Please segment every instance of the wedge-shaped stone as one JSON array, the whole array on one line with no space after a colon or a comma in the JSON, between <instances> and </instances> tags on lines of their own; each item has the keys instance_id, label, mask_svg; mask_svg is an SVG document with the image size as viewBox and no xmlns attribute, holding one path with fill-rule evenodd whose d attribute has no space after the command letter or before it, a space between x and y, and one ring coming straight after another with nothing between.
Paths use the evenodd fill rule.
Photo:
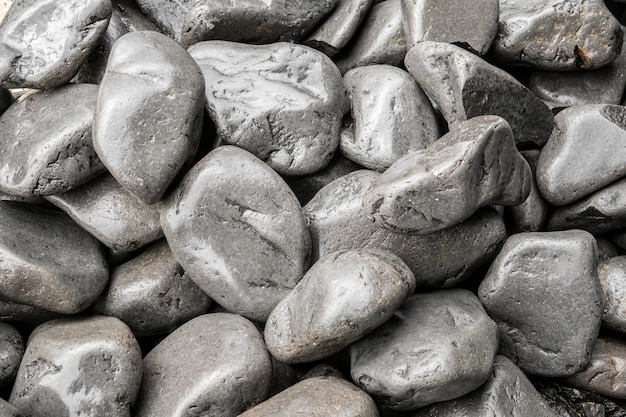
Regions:
<instances>
[{"instance_id":1,"label":"wedge-shaped stone","mask_svg":"<svg viewBox=\"0 0 626 417\"><path fill-rule=\"evenodd\" d=\"M192 168L167 202L161 216L161 222L168 242L177 260L201 289L226 309L243 315L254 320L265 321L278 302L288 294L302 277L308 266L310 240L305 219L298 200L282 179L264 163L245 150L231 146L222 146L212 151Z\"/></svg>"},{"instance_id":2,"label":"wedge-shaped stone","mask_svg":"<svg viewBox=\"0 0 626 417\"><path fill-rule=\"evenodd\" d=\"M519 233L509 237L480 285L478 294L490 316L498 323L500 334L500 352L511 359L521 368L530 373L545 376L567 376L582 370L588 363L592 348L598 335L603 309L602 292L596 269L598 256L595 239L587 232L578 230L559 232L541 232Z\"/></svg>"},{"instance_id":3,"label":"wedge-shaped stone","mask_svg":"<svg viewBox=\"0 0 626 417\"><path fill-rule=\"evenodd\" d=\"M530 192L531 172L527 162L518 152L508 122L497 116L482 116L468 120L426 149L410 153L396 162L375 180L363 199L364 212L382 226L396 230L421 233L429 233L453 226L467 219L481 207L494 204L515 205L522 203Z\"/></svg>"},{"instance_id":4,"label":"wedge-shaped stone","mask_svg":"<svg viewBox=\"0 0 626 417\"><path fill-rule=\"evenodd\" d=\"M192 46L188 51L201 67L206 83L206 104L208 112L215 123L218 135L222 142L242 147L267 163L279 173L289 175L301 175L318 171L328 164L338 145L345 92L341 76L335 65L325 54L308 47L284 42L259 46L223 41L206 41Z\"/></svg>"},{"instance_id":5,"label":"wedge-shaped stone","mask_svg":"<svg viewBox=\"0 0 626 417\"><path fill-rule=\"evenodd\" d=\"M601 262L598 266L598 275L602 289L605 303L605 309L603 315L603 326L626 334L626 256L616 256Z\"/></svg>"},{"instance_id":6,"label":"wedge-shaped stone","mask_svg":"<svg viewBox=\"0 0 626 417\"><path fill-rule=\"evenodd\" d=\"M406 67L429 97L438 105L443 116L453 130L465 120L482 115L498 115L505 119L510 125L517 144L533 144L541 146L548 140L553 126L553 115L549 108L529 90L508 73L488 63L479 57L457 46L445 43L425 41L417 44L409 50L405 58Z\"/></svg>"}]
</instances>

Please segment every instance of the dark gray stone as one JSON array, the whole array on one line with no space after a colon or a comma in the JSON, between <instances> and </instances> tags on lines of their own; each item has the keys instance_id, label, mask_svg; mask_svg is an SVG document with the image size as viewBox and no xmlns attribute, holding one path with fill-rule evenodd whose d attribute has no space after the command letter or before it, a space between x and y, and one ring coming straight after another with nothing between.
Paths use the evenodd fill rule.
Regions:
<instances>
[{"instance_id":1,"label":"dark gray stone","mask_svg":"<svg viewBox=\"0 0 626 417\"><path fill-rule=\"evenodd\" d=\"M553 126L553 115L549 108L529 90L508 73L488 63L479 57L459 47L447 43L424 41L411 48L404 59L406 67L429 97L435 102L452 130L465 120L482 115L499 115L511 125L516 144L533 144L541 147L548 139Z\"/></svg>"},{"instance_id":2,"label":"dark gray stone","mask_svg":"<svg viewBox=\"0 0 626 417\"><path fill-rule=\"evenodd\" d=\"M264 334L268 349L273 356L282 361L289 363L309 362L331 356L387 321L415 288L415 277L403 261L391 252L379 250L346 250L331 253L314 264L290 293L274 308L266 323Z\"/></svg>"},{"instance_id":3,"label":"dark gray stone","mask_svg":"<svg viewBox=\"0 0 626 417\"><path fill-rule=\"evenodd\" d=\"M214 313L196 317L178 328L162 341L144 357L142 382L134 417L163 416L195 416L234 417L266 399L271 380L272 364L261 335L252 323L239 315L224 313Z\"/></svg>"},{"instance_id":4,"label":"dark gray stone","mask_svg":"<svg viewBox=\"0 0 626 417\"><path fill-rule=\"evenodd\" d=\"M598 266L598 275L602 289L605 306L602 323L604 327L618 331L626 334L626 256L616 256L602 262Z\"/></svg>"},{"instance_id":5,"label":"dark gray stone","mask_svg":"<svg viewBox=\"0 0 626 417\"><path fill-rule=\"evenodd\" d=\"M299 381L295 368L290 365L280 361L270 355L272 366L272 377L267 398L269 398L290 387Z\"/></svg>"},{"instance_id":6,"label":"dark gray stone","mask_svg":"<svg viewBox=\"0 0 626 417\"><path fill-rule=\"evenodd\" d=\"M28 328L33 329L37 326L45 322L53 319L62 317L61 313L55 313L26 304L20 303L2 298L0 298L0 321L15 325L25 326Z\"/></svg>"},{"instance_id":7,"label":"dark gray stone","mask_svg":"<svg viewBox=\"0 0 626 417\"><path fill-rule=\"evenodd\" d=\"M481 207L495 204L506 205L516 205L522 203L530 192L531 172L527 163L517 150L511 129L505 120L497 116L481 116L466 121L424 150L415 151L398 160L376 179L363 198L362 206L365 214L382 226L396 230L425 234L451 227L467 219Z\"/></svg>"},{"instance_id":8,"label":"dark gray stone","mask_svg":"<svg viewBox=\"0 0 626 417\"><path fill-rule=\"evenodd\" d=\"M24 353L24 343L21 334L16 328L9 324L5 323L0 323L0 386L5 387L10 386L14 381Z\"/></svg>"},{"instance_id":9,"label":"dark gray stone","mask_svg":"<svg viewBox=\"0 0 626 417\"><path fill-rule=\"evenodd\" d=\"M76 74L82 63L97 43L106 30L112 9L110 0L69 0L61 2L53 0L20 0L13 3L0 27L0 85L9 88L19 88L23 87L49 89L66 83Z\"/></svg>"},{"instance_id":10,"label":"dark gray stone","mask_svg":"<svg viewBox=\"0 0 626 417\"><path fill-rule=\"evenodd\" d=\"M604 237L597 237L596 235L596 240L598 248L599 262L602 262L611 258L619 255L618 249L608 238Z\"/></svg>"},{"instance_id":11,"label":"dark gray stone","mask_svg":"<svg viewBox=\"0 0 626 417\"><path fill-rule=\"evenodd\" d=\"M152 204L160 200L170 184L186 163L190 163L198 148L201 134L204 103L204 84L202 74L197 64L179 44L162 34L148 31L130 32L118 39L112 49L99 91L93 131L94 146L101 160L118 182L128 191L147 204Z\"/></svg>"},{"instance_id":12,"label":"dark gray stone","mask_svg":"<svg viewBox=\"0 0 626 417\"><path fill-rule=\"evenodd\" d=\"M545 376L567 376L582 370L588 363L592 348L599 331L603 308L602 292L597 273L597 248L593 235L579 229L559 232L533 232L516 234L509 237L480 285L478 294L490 316L498 323L500 338L500 352L511 359L522 369L533 374Z\"/></svg>"},{"instance_id":13,"label":"dark gray stone","mask_svg":"<svg viewBox=\"0 0 626 417\"><path fill-rule=\"evenodd\" d=\"M14 100L13 96L9 90L4 88L0 88L0 115L3 113L10 107Z\"/></svg>"},{"instance_id":14,"label":"dark gray stone","mask_svg":"<svg viewBox=\"0 0 626 417\"><path fill-rule=\"evenodd\" d=\"M498 345L497 326L486 313L476 296L467 290L453 289L413 295L400 308L389 321L350 347L351 373L353 381L371 395L378 403L397 410L413 410L433 403L457 398L476 389L489 378Z\"/></svg>"},{"instance_id":15,"label":"dark gray stone","mask_svg":"<svg viewBox=\"0 0 626 417\"><path fill-rule=\"evenodd\" d=\"M222 146L212 151L192 168L168 201L162 212L161 221L168 242L177 260L198 286L214 300L229 310L258 321L265 321L278 302L287 295L302 277L308 266L310 241L305 218L296 197L281 178L264 163L245 150L232 146Z\"/></svg>"},{"instance_id":16,"label":"dark gray stone","mask_svg":"<svg viewBox=\"0 0 626 417\"><path fill-rule=\"evenodd\" d=\"M335 65L326 55L309 47L287 43L278 43L260 46L221 41L200 42L188 50L201 67L206 83L206 104L208 112L215 123L220 140L224 143L242 147L264 161L279 173L286 175L303 175L318 171L328 164L338 145L344 99L343 81Z\"/></svg>"},{"instance_id":17,"label":"dark gray stone","mask_svg":"<svg viewBox=\"0 0 626 417\"><path fill-rule=\"evenodd\" d=\"M29 338L24 356L9 401L26 416L96 416L128 417L139 390L142 368L140 347L129 328L121 321L112 317L92 316L81 318L52 320L36 328Z\"/></svg>"},{"instance_id":18,"label":"dark gray stone","mask_svg":"<svg viewBox=\"0 0 626 417\"><path fill-rule=\"evenodd\" d=\"M62 212L43 206L12 202L0 202L0 257L3 261L0 265L0 296L17 302L60 313L71 314L80 312L94 302L108 281L108 269L103 252L97 240L83 230Z\"/></svg>"},{"instance_id":19,"label":"dark gray stone","mask_svg":"<svg viewBox=\"0 0 626 417\"><path fill-rule=\"evenodd\" d=\"M48 91L37 92L15 102L0 118L0 190L6 193L23 197L47 195L63 192L84 183L106 170L98 158L92 143L92 126L98 91L98 86L87 84L76 84Z\"/></svg>"}]
</instances>

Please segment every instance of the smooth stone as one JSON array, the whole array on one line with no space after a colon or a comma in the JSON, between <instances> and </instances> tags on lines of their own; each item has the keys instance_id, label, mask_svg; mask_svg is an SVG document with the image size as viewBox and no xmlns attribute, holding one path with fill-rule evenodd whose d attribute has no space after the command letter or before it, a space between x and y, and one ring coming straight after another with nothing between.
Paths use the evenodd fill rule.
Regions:
<instances>
[{"instance_id":1,"label":"smooth stone","mask_svg":"<svg viewBox=\"0 0 626 417\"><path fill-rule=\"evenodd\" d=\"M30 336L9 401L26 416L94 416L129 417L139 389L142 373L141 351L137 341L128 327L115 317L91 316L80 318L52 320L36 328Z\"/></svg>"},{"instance_id":2,"label":"smooth stone","mask_svg":"<svg viewBox=\"0 0 626 417\"><path fill-rule=\"evenodd\" d=\"M617 105L586 105L572 107L563 110L554 117L555 125L549 140L542 149L537 165L537 180L540 191L547 201L556 206L570 204L626 175L626 107Z\"/></svg>"},{"instance_id":3,"label":"smooth stone","mask_svg":"<svg viewBox=\"0 0 626 417\"><path fill-rule=\"evenodd\" d=\"M403 27L403 18L401 6L401 0L387 0L373 5L350 42L335 58L335 62L341 73L344 74L351 69L372 64L386 64L396 66L401 66L407 51L406 40Z\"/></svg>"},{"instance_id":4,"label":"smooth stone","mask_svg":"<svg viewBox=\"0 0 626 417\"><path fill-rule=\"evenodd\" d=\"M417 287L452 287L473 275L477 268L494 257L507 236L504 223L499 214L491 208L482 209L461 224L433 233L424 235L404 233L385 228L369 220L361 211L361 202L365 194L380 174L374 171L360 170L346 175L332 182L322 189L303 209L308 221L312 244L312 260L316 261L322 257L336 250L365 248L389 250L398 256L411 268L417 281Z\"/></svg>"},{"instance_id":5,"label":"smooth stone","mask_svg":"<svg viewBox=\"0 0 626 417\"><path fill-rule=\"evenodd\" d=\"M273 396L290 387L298 382L298 378L296 370L290 365L280 361L270 355L272 366L272 377L267 398L273 397Z\"/></svg>"},{"instance_id":6,"label":"smooth stone","mask_svg":"<svg viewBox=\"0 0 626 417\"><path fill-rule=\"evenodd\" d=\"M0 415L4 417L23 417L19 410L8 402L3 399L0 399Z\"/></svg>"},{"instance_id":7,"label":"smooth stone","mask_svg":"<svg viewBox=\"0 0 626 417\"><path fill-rule=\"evenodd\" d=\"M185 271L205 293L228 310L257 321L265 321L277 303L292 290L308 268L310 241L305 218L298 200L281 177L260 160L241 148L230 146L222 146L212 151L193 167L167 201L161 215L161 223L172 252Z\"/></svg>"},{"instance_id":8,"label":"smooth stone","mask_svg":"<svg viewBox=\"0 0 626 417\"><path fill-rule=\"evenodd\" d=\"M87 84L75 84L48 91L37 92L15 102L0 118L0 190L6 193L23 197L50 195L66 191L88 181L105 171L105 167L98 158L92 143L92 126L98 91L98 86Z\"/></svg>"},{"instance_id":9,"label":"smooth stone","mask_svg":"<svg viewBox=\"0 0 626 417\"><path fill-rule=\"evenodd\" d=\"M596 235L596 240L598 248L599 261L600 263L611 258L619 255L619 251L615 244L612 243L608 238L604 237L597 237Z\"/></svg>"},{"instance_id":10,"label":"smooth stone","mask_svg":"<svg viewBox=\"0 0 626 417\"><path fill-rule=\"evenodd\" d=\"M586 366L599 331L604 306L602 292L597 272L597 249L595 239L587 232L579 230L556 232L540 232L518 233L508 238L479 287L478 294L489 315L498 323L500 338L500 353L508 357L528 373L544 376L568 376L580 371Z\"/></svg>"},{"instance_id":11,"label":"smooth stone","mask_svg":"<svg viewBox=\"0 0 626 417\"><path fill-rule=\"evenodd\" d=\"M481 207L497 204L511 206L522 203L529 195L532 178L528 164L517 150L510 125L499 116L479 116L461 124L426 149L415 151L398 160L376 179L363 198L362 206L365 214L379 224L390 229L425 234L444 229L456 225L469 218Z\"/></svg>"},{"instance_id":12,"label":"smooth stone","mask_svg":"<svg viewBox=\"0 0 626 417\"><path fill-rule=\"evenodd\" d=\"M435 102L452 130L467 119L482 115L499 115L510 124L517 145L532 144L542 147L548 139L552 130L554 118L549 108L527 88L506 72L488 63L479 57L457 46L439 42L424 41L411 48L404 59L406 67L429 97Z\"/></svg>"},{"instance_id":13,"label":"smooth stone","mask_svg":"<svg viewBox=\"0 0 626 417\"><path fill-rule=\"evenodd\" d=\"M15 327L9 324L0 322L0 386L5 387L10 386L14 381L24 353L24 342L20 333Z\"/></svg>"},{"instance_id":14,"label":"smooth stone","mask_svg":"<svg viewBox=\"0 0 626 417\"><path fill-rule=\"evenodd\" d=\"M252 323L239 315L224 313L214 313L197 317L182 325L163 340L146 355L143 362L143 377L134 417L160 416L185 417L210 415L216 417L234 417L266 399L271 380L272 364L261 335Z\"/></svg>"},{"instance_id":15,"label":"smooth stone","mask_svg":"<svg viewBox=\"0 0 626 417\"><path fill-rule=\"evenodd\" d=\"M345 380L334 377L318 377L304 380L292 386L240 415L240 417L291 417L295 415L304 415L312 417L379 417L377 408L372 398L357 387Z\"/></svg>"},{"instance_id":16,"label":"smooth stone","mask_svg":"<svg viewBox=\"0 0 626 417\"><path fill-rule=\"evenodd\" d=\"M189 49L189 53L198 63L203 72L206 85L206 104L208 113L215 123L218 136L222 143L239 146L251 152L282 175L303 175L318 171L328 164L338 145L344 98L344 89L341 75L331 60L321 52L305 46L282 42L268 45L250 45L221 41L208 41L196 44Z\"/></svg>"},{"instance_id":17,"label":"smooth stone","mask_svg":"<svg viewBox=\"0 0 626 417\"><path fill-rule=\"evenodd\" d=\"M53 319L62 317L61 313L55 313L26 304L20 303L2 298L0 298L0 321L5 323L28 328L33 329L37 326L45 322Z\"/></svg>"},{"instance_id":18,"label":"smooth stone","mask_svg":"<svg viewBox=\"0 0 626 417\"><path fill-rule=\"evenodd\" d=\"M152 204L158 202L186 163L191 163L199 146L204 112L204 83L201 71L197 64L179 44L166 36L156 32L141 31L129 33L118 39L112 49L99 91L93 129L93 140L96 151L105 166L122 186L146 204Z\"/></svg>"},{"instance_id":19,"label":"smooth stone","mask_svg":"<svg viewBox=\"0 0 626 417\"><path fill-rule=\"evenodd\" d=\"M461 1L447 0L402 0L406 36L409 49L416 44L423 41L445 42L465 47L482 56L489 50L498 30L499 4L498 0L465 0Z\"/></svg>"},{"instance_id":20,"label":"smooth stone","mask_svg":"<svg viewBox=\"0 0 626 417\"><path fill-rule=\"evenodd\" d=\"M605 306L602 322L604 327L624 333L626 333L626 256L622 256L613 257L602 262L598 265L598 275L602 290Z\"/></svg>"},{"instance_id":21,"label":"smooth stone","mask_svg":"<svg viewBox=\"0 0 626 417\"><path fill-rule=\"evenodd\" d=\"M6 88L28 88L49 89L66 83L73 77L106 30L112 11L111 0L68 0L60 2L53 0L21 0L13 3L0 27L0 84Z\"/></svg>"},{"instance_id":22,"label":"smooth stone","mask_svg":"<svg viewBox=\"0 0 626 417\"><path fill-rule=\"evenodd\" d=\"M626 228L624 229L618 229L603 236L607 237L620 251L626 250Z\"/></svg>"},{"instance_id":23,"label":"smooth stone","mask_svg":"<svg viewBox=\"0 0 626 417\"><path fill-rule=\"evenodd\" d=\"M433 108L428 98L407 71L388 65L371 65L350 70L344 76L344 84L351 103L351 113L353 121L352 135L340 135L339 148L343 154L364 167L382 172L399 159L413 151L423 149L434 143L440 136L438 122Z\"/></svg>"},{"instance_id":24,"label":"smooth stone","mask_svg":"<svg viewBox=\"0 0 626 417\"><path fill-rule=\"evenodd\" d=\"M0 297L58 313L75 314L85 309L94 302L105 286L109 277L107 264L102 250L97 240L83 230L66 215L60 211L43 206L12 202L0 202L0 258L4 259L0 266Z\"/></svg>"},{"instance_id":25,"label":"smooth stone","mask_svg":"<svg viewBox=\"0 0 626 417\"><path fill-rule=\"evenodd\" d=\"M64 193L46 197L46 200L63 210L78 224L110 249L117 251L128 251L140 248L163 237L163 233L160 223L160 210L164 203L146 205L128 192L109 174L105 174L73 190Z\"/></svg>"},{"instance_id":26,"label":"smooth stone","mask_svg":"<svg viewBox=\"0 0 626 417\"><path fill-rule=\"evenodd\" d=\"M175 259L165 240L161 240L136 257L112 270L109 284L93 308L93 313L117 317L128 325L137 337L148 336L171 332L188 320L205 313L212 302L189 277Z\"/></svg>"},{"instance_id":27,"label":"smooth stone","mask_svg":"<svg viewBox=\"0 0 626 417\"><path fill-rule=\"evenodd\" d=\"M495 58L506 64L522 65L549 70L558 70L593 69L602 67L613 61L620 53L623 37L623 31L619 22L609 11L602 0L500 0L500 12L498 30L491 52Z\"/></svg>"},{"instance_id":28,"label":"smooth stone","mask_svg":"<svg viewBox=\"0 0 626 417\"><path fill-rule=\"evenodd\" d=\"M328 357L342 350L388 320L405 300L415 289L415 276L400 258L388 251L365 249L332 252L314 264L290 293L272 311L266 323L264 334L267 347L272 356L284 362L291 363L310 362Z\"/></svg>"},{"instance_id":29,"label":"smooth stone","mask_svg":"<svg viewBox=\"0 0 626 417\"><path fill-rule=\"evenodd\" d=\"M497 326L489 317L474 294L461 288L418 294L409 297L389 321L350 347L351 375L354 382L371 395L378 403L395 410L412 410L437 402L458 398L476 389L489 378L498 346Z\"/></svg>"}]
</instances>

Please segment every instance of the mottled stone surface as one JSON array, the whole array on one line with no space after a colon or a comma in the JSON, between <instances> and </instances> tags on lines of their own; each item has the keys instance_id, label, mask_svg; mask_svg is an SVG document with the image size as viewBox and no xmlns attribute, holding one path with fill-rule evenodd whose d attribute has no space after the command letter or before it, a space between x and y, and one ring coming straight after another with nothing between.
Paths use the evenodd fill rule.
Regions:
<instances>
[{"instance_id":1,"label":"mottled stone surface","mask_svg":"<svg viewBox=\"0 0 626 417\"><path fill-rule=\"evenodd\" d=\"M135 417L160 416L196 416L209 415L217 417L235 416L266 399L271 378L272 364L261 335L252 323L241 316L225 313L214 313L197 317L181 326L162 341L143 359L143 378L135 412Z\"/></svg>"},{"instance_id":2,"label":"mottled stone surface","mask_svg":"<svg viewBox=\"0 0 626 417\"><path fill-rule=\"evenodd\" d=\"M318 171L328 164L338 144L345 95L341 75L331 60L325 54L308 47L284 42L260 46L221 41L200 42L188 50L201 67L206 83L206 104L208 112L215 123L220 140L224 143L239 146L251 152L281 174L290 175L302 175Z\"/></svg>"},{"instance_id":3,"label":"mottled stone surface","mask_svg":"<svg viewBox=\"0 0 626 417\"><path fill-rule=\"evenodd\" d=\"M130 407L134 404L139 388L142 370L141 355L139 345L128 327L116 318L99 316L52 320L36 328L29 338L24 356L9 401L26 416L99 416L130 417Z\"/></svg>"},{"instance_id":4,"label":"mottled stone surface","mask_svg":"<svg viewBox=\"0 0 626 417\"><path fill-rule=\"evenodd\" d=\"M23 416L16 407L9 403L3 399L0 399L0 414L4 417L23 417Z\"/></svg>"},{"instance_id":5,"label":"mottled stone surface","mask_svg":"<svg viewBox=\"0 0 626 417\"><path fill-rule=\"evenodd\" d=\"M603 326L626 334L626 256L616 256L601 262L598 266L598 275L602 289L605 306L603 317Z\"/></svg>"},{"instance_id":6,"label":"mottled stone surface","mask_svg":"<svg viewBox=\"0 0 626 417\"><path fill-rule=\"evenodd\" d=\"M20 333L16 328L9 324L5 323L0 323L0 387L6 387L11 385L14 381L24 353L24 342Z\"/></svg>"},{"instance_id":7,"label":"mottled stone surface","mask_svg":"<svg viewBox=\"0 0 626 417\"><path fill-rule=\"evenodd\" d=\"M486 313L476 296L467 290L454 289L413 295L400 308L388 322L352 345L350 349L352 379L381 404L396 410L411 410L436 402L448 400L462 396L479 387L489 378L498 345L497 326Z\"/></svg>"},{"instance_id":8,"label":"mottled stone surface","mask_svg":"<svg viewBox=\"0 0 626 417\"><path fill-rule=\"evenodd\" d=\"M488 313L498 323L500 338L500 352L514 361L521 368L530 373L545 376L565 376L574 374L586 366L599 331L604 305L597 270L597 248L593 235L579 229L559 232L536 232L515 234L509 237L480 285L478 294Z\"/></svg>"}]
</instances>

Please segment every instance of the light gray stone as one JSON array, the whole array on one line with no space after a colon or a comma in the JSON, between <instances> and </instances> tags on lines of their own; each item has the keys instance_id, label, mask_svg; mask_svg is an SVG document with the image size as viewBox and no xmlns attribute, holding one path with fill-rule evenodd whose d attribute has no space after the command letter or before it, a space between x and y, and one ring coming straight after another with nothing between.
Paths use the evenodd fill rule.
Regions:
<instances>
[{"instance_id":1,"label":"light gray stone","mask_svg":"<svg viewBox=\"0 0 626 417\"><path fill-rule=\"evenodd\" d=\"M15 407L3 399L0 399L0 414L4 417L23 417L23 416L16 407Z\"/></svg>"},{"instance_id":2,"label":"light gray stone","mask_svg":"<svg viewBox=\"0 0 626 417\"><path fill-rule=\"evenodd\" d=\"M602 262L598 265L598 275L602 289L605 306L602 322L605 327L618 331L626 334L626 257L622 255L613 257Z\"/></svg>"},{"instance_id":3,"label":"light gray stone","mask_svg":"<svg viewBox=\"0 0 626 417\"><path fill-rule=\"evenodd\" d=\"M0 323L0 387L4 387L11 386L14 381L24 353L24 342L18 329L11 325L6 323Z\"/></svg>"}]
</instances>

